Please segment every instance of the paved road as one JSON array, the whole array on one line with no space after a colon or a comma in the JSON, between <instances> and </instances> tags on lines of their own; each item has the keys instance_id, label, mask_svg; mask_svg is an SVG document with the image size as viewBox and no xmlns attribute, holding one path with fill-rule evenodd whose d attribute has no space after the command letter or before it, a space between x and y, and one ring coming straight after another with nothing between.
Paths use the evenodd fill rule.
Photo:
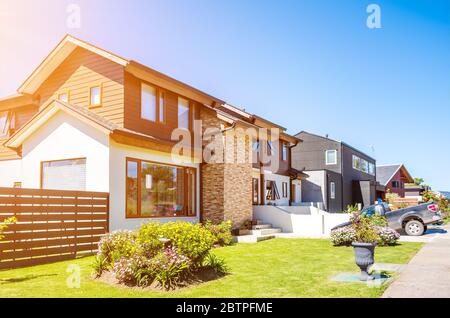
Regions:
<instances>
[{"instance_id":1,"label":"paved road","mask_svg":"<svg viewBox=\"0 0 450 318\"><path fill-rule=\"evenodd\" d=\"M444 228L447 232L442 231L439 235L433 236L410 262L399 276L384 293L383 298L450 298L450 226L448 225Z\"/></svg>"}]
</instances>

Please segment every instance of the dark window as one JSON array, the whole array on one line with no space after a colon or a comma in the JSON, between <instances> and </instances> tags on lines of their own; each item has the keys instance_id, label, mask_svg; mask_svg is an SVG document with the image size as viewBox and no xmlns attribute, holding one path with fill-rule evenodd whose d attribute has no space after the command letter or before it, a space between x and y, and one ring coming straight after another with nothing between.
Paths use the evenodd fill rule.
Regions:
<instances>
[{"instance_id":1,"label":"dark window","mask_svg":"<svg viewBox=\"0 0 450 318\"><path fill-rule=\"evenodd\" d=\"M283 182L282 185L282 192L283 198L287 198L288 196L288 184L287 182Z\"/></svg>"},{"instance_id":2,"label":"dark window","mask_svg":"<svg viewBox=\"0 0 450 318\"><path fill-rule=\"evenodd\" d=\"M400 182L398 181L392 181L392 187L395 188L400 188Z\"/></svg>"},{"instance_id":3,"label":"dark window","mask_svg":"<svg viewBox=\"0 0 450 318\"><path fill-rule=\"evenodd\" d=\"M259 203L259 180L257 178L253 178L252 180L253 186L252 192L253 202L254 205L258 205Z\"/></svg>"}]
</instances>

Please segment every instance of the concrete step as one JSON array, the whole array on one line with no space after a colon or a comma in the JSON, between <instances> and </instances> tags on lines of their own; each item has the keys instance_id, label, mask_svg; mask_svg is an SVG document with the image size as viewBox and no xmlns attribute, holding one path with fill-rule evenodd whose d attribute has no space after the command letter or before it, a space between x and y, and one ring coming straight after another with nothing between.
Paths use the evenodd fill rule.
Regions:
<instances>
[{"instance_id":1,"label":"concrete step","mask_svg":"<svg viewBox=\"0 0 450 318\"><path fill-rule=\"evenodd\" d=\"M260 224L252 226L252 230L255 230L268 229L272 228L272 225L270 224Z\"/></svg>"},{"instance_id":2,"label":"concrete step","mask_svg":"<svg viewBox=\"0 0 450 318\"><path fill-rule=\"evenodd\" d=\"M233 237L233 241L236 243L255 243L271 239L275 238L275 236L273 235L266 235L262 236L252 235L243 235L241 236L235 236Z\"/></svg>"},{"instance_id":3,"label":"concrete step","mask_svg":"<svg viewBox=\"0 0 450 318\"><path fill-rule=\"evenodd\" d=\"M239 230L239 234L240 236L251 235L261 236L273 234L282 232L282 230L278 228L262 228L264 229L245 230Z\"/></svg>"}]
</instances>

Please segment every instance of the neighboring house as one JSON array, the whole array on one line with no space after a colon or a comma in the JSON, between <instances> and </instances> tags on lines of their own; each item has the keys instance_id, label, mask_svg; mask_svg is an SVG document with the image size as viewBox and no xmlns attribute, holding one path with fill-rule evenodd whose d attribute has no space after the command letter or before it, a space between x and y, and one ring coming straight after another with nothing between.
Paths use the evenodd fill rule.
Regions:
<instances>
[{"instance_id":1,"label":"neighboring house","mask_svg":"<svg viewBox=\"0 0 450 318\"><path fill-rule=\"evenodd\" d=\"M364 206L372 204L375 200L376 182L376 174L375 170L376 160L344 142L334 140L303 131L295 136L303 141L292 149L292 167L307 174L309 176L302 181L302 200L308 202L318 202L322 203L327 211L332 212L342 212L347 206L360 203Z\"/></svg>"},{"instance_id":2,"label":"neighboring house","mask_svg":"<svg viewBox=\"0 0 450 318\"><path fill-rule=\"evenodd\" d=\"M403 164L395 164L391 165L380 165L376 167L377 181L386 188L384 193L379 193L380 198L385 199L385 193L394 193L398 194L400 198L405 198L405 183L414 183L414 180L406 168Z\"/></svg>"},{"instance_id":3,"label":"neighboring house","mask_svg":"<svg viewBox=\"0 0 450 318\"><path fill-rule=\"evenodd\" d=\"M405 184L405 189L404 187L405 194L405 198L412 198L416 199L420 202L424 201L423 200L422 195L423 192L430 190L430 187L426 185L425 185Z\"/></svg>"},{"instance_id":4,"label":"neighboring house","mask_svg":"<svg viewBox=\"0 0 450 318\"><path fill-rule=\"evenodd\" d=\"M193 134L197 120L203 120L202 133L208 128L215 128L223 138L228 131L236 131L240 128L279 128L279 126L227 104L221 100L136 62L128 60L70 36L66 36L21 86L17 94L0 100L0 187L13 187L99 191L110 193L110 229L132 228L147 220L184 220L194 222L206 219L218 221L231 219L236 227L253 218L252 203L258 194L258 202L265 204L269 203L290 204L292 182L303 176L289 170L290 148L301 141L281 129L280 142L282 161L279 171L255 170L251 161L247 162L232 161L223 163L205 162L201 158L206 146L193 140L188 152L180 156L183 160L175 160L171 153L176 142L171 139L172 132L178 128ZM243 148L226 147L225 157L235 158L241 151L253 155L250 142ZM275 181L269 185L278 188L278 196L271 190L264 197L259 191L264 191L268 180ZM261 184L255 186L255 178Z\"/></svg>"}]
</instances>

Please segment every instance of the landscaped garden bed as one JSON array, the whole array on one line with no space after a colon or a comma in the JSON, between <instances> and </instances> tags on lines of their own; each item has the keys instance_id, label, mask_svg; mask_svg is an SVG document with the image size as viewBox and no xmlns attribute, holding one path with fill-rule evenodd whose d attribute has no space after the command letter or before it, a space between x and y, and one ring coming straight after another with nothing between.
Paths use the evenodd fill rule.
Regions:
<instances>
[{"instance_id":1,"label":"landscaped garden bed","mask_svg":"<svg viewBox=\"0 0 450 318\"><path fill-rule=\"evenodd\" d=\"M167 224L150 223L142 225L139 229L132 231L116 231L104 236L99 243L99 251L93 265L97 279L113 284L119 284L130 287L137 287L161 290L171 290L189 286L196 283L216 279L226 274L228 269L223 259L216 256L211 250L216 245L224 245L231 244L231 224L227 223L216 225L208 222L206 226L184 222L172 222Z\"/></svg>"}]
</instances>

